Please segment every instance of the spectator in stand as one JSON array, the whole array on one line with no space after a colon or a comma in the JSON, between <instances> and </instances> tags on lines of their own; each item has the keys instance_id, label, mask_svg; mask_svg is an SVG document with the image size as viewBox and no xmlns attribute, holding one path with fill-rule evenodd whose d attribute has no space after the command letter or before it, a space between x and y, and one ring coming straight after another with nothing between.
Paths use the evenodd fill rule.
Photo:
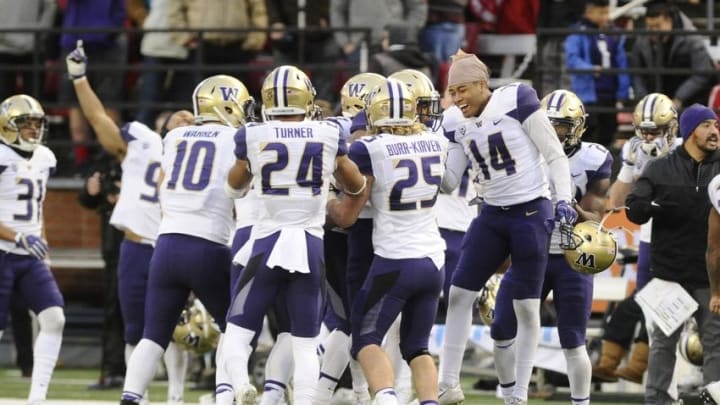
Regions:
<instances>
[{"instance_id":1,"label":"spectator in stand","mask_svg":"<svg viewBox=\"0 0 720 405\"><path fill-rule=\"evenodd\" d=\"M415 27L404 25L391 25L386 28L386 36L383 41L383 51L372 55L369 61L368 68L368 72L377 73L383 76L388 76L398 71L405 69L415 69L420 71L430 78L436 77L431 69L435 66L435 62L429 54L422 53L417 43L417 32Z\"/></svg>"},{"instance_id":2,"label":"spectator in stand","mask_svg":"<svg viewBox=\"0 0 720 405\"><path fill-rule=\"evenodd\" d=\"M534 34L540 9L539 0L503 0L498 17L497 30L498 34Z\"/></svg>"},{"instance_id":3,"label":"spectator in stand","mask_svg":"<svg viewBox=\"0 0 720 405\"><path fill-rule=\"evenodd\" d=\"M551 36L539 36L537 46L540 59L544 62L542 67L549 69L560 69L541 72L541 79L538 90L538 94L545 95L555 89L570 89L570 78L566 71L566 63L564 45L565 35L555 35ZM571 21L578 21L584 12L584 5L580 2L573 0L541 0L537 25L537 29L548 28L568 28Z\"/></svg>"},{"instance_id":4,"label":"spectator in stand","mask_svg":"<svg viewBox=\"0 0 720 405\"><path fill-rule=\"evenodd\" d=\"M174 41L171 33L163 32L147 32L143 36L140 46L140 51L143 57L143 65L148 69L142 71L138 89L139 107L136 120L152 128L158 114L165 108L151 107L148 103L173 102L190 99L194 85L193 74L190 70L166 69L159 69L160 65L168 64L173 65L179 65L188 64L188 49ZM127 12L138 26L147 29L164 29L169 28L169 11L173 0L152 0L149 11L145 7L145 3L141 0L129 0Z\"/></svg>"},{"instance_id":5,"label":"spectator in stand","mask_svg":"<svg viewBox=\"0 0 720 405\"><path fill-rule=\"evenodd\" d=\"M582 100L586 107L594 106L608 108L622 107L622 103L629 99L630 76L624 73L602 73L605 68L627 68L626 54L624 49L625 37L619 33L615 34L601 33L581 33L569 35L565 41L566 65L568 69L592 69L593 73L571 73L571 89ZM613 140L617 129L616 111L591 113L588 120L587 140L608 147ZM585 4L585 10L581 20L570 28L581 30L596 30L608 28L609 16L609 0L588 0Z\"/></svg>"},{"instance_id":6,"label":"spectator in stand","mask_svg":"<svg viewBox=\"0 0 720 405\"><path fill-rule=\"evenodd\" d=\"M204 31L201 35L196 32L173 32L172 37L175 42L189 50L189 59L192 64L198 60L208 65L229 65L242 67L238 70L209 66L209 70L197 73L192 83L198 83L202 78L217 74L227 74L238 78L244 83L249 83L247 70L242 68L254 59L264 47L267 39L268 19L267 9L265 0L170 0L169 5L169 28L199 29L218 28L254 29L259 31L245 32L222 32Z\"/></svg>"},{"instance_id":7,"label":"spectator in stand","mask_svg":"<svg viewBox=\"0 0 720 405\"><path fill-rule=\"evenodd\" d=\"M404 23L419 28L425 25L427 19L428 9L427 0L330 0L330 22L332 27L337 29L348 28L359 28L370 27L371 31L368 45L369 55L382 51L382 43L385 27L390 24L400 24ZM336 43L342 50L348 62L356 65L360 59L360 45L364 38L363 33L357 32L336 31L335 36Z\"/></svg>"},{"instance_id":8,"label":"spectator in stand","mask_svg":"<svg viewBox=\"0 0 720 405\"><path fill-rule=\"evenodd\" d=\"M649 73L641 74L637 73L633 75L633 88L637 99L650 93L657 92L665 94L672 98L677 110L681 110L683 106L695 103L707 103L710 91L717 78L717 74L708 72L715 67L701 36L695 35L679 35L668 32L675 29L692 31L696 30L688 17L683 14L673 5L666 1L656 1L646 5L645 26L648 30L658 31L658 35L637 37L630 54L630 66L634 68L643 68L650 69ZM658 73L653 70L657 68L676 69L688 69L688 73Z\"/></svg>"},{"instance_id":9,"label":"spectator in stand","mask_svg":"<svg viewBox=\"0 0 720 405\"><path fill-rule=\"evenodd\" d=\"M435 59L436 63L448 62L451 56L459 49L463 47L463 43L465 39L465 9L468 4L468 0L428 0L428 8L427 21L420 34L420 42L423 51L431 53Z\"/></svg>"},{"instance_id":10,"label":"spectator in stand","mask_svg":"<svg viewBox=\"0 0 720 405\"><path fill-rule=\"evenodd\" d=\"M35 28L46 29L51 27L57 7L55 0L0 0L0 28L5 29L15 28L20 29ZM29 65L33 63L33 54L37 49L41 49L40 34L3 32L0 36L0 60L2 64L11 66L22 65ZM41 90L41 82L37 79L42 72L23 67L15 70L8 70L0 72L0 97L5 97L20 92L39 97ZM17 85L18 73L22 78L22 92Z\"/></svg>"},{"instance_id":11,"label":"spectator in stand","mask_svg":"<svg viewBox=\"0 0 720 405\"><path fill-rule=\"evenodd\" d=\"M120 68L126 64L127 50L127 39L121 32L94 32L90 33L64 33L61 37L61 60L74 49L78 40L82 40L88 57L100 62L96 65L104 68L91 69L88 74L96 85L99 96L109 104L108 113L116 122L120 122L120 111L111 105L123 100L124 71ZM68 0L63 19L63 29L95 29L99 28L114 29L122 28L125 20L125 2L121 0ZM91 140L91 130L79 107L70 81L65 80L60 83L59 102L70 106L69 117L70 134L73 144L75 167L84 171L89 164L90 152L88 144Z\"/></svg>"},{"instance_id":12,"label":"spectator in stand","mask_svg":"<svg viewBox=\"0 0 720 405\"><path fill-rule=\"evenodd\" d=\"M302 33L304 37L303 49L300 48L301 32L289 31L285 28L298 28L298 12L297 1L267 0L267 8L271 30L269 37L275 65L293 64L292 65L309 63L310 64L332 62L332 66L328 68L313 68L311 78L316 87L317 95L316 101L325 100L334 103L338 97L334 87L336 66L334 62L339 58L340 54L331 32L325 31L311 31ZM313 29L330 27L329 8L329 0L316 0L306 3L305 10L305 27Z\"/></svg>"}]
</instances>

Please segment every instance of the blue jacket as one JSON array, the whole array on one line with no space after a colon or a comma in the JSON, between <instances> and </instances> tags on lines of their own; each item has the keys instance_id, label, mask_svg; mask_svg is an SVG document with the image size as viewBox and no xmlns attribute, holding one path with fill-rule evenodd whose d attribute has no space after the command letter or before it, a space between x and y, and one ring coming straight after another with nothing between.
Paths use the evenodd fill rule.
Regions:
<instances>
[{"instance_id":1,"label":"blue jacket","mask_svg":"<svg viewBox=\"0 0 720 405\"><path fill-rule=\"evenodd\" d=\"M593 69L593 64L591 58L592 47L597 43L591 34L572 34L567 37L564 44L566 56L567 69ZM585 103L592 103L597 102L596 79L592 74L579 74L575 73L570 75L572 91ZM611 58L611 68L627 68L628 64L625 49L625 37L621 35L618 37L610 36L607 41ZM629 99L630 75L623 73L617 75L615 100L622 101ZM596 29L585 21L574 24L571 28L580 29Z\"/></svg>"}]
</instances>

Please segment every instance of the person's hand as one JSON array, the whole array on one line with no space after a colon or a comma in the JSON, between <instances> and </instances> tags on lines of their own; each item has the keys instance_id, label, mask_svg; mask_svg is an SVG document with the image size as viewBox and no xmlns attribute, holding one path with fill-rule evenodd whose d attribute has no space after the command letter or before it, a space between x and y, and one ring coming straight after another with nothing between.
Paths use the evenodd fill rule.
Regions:
<instances>
[{"instance_id":1,"label":"person's hand","mask_svg":"<svg viewBox=\"0 0 720 405\"><path fill-rule=\"evenodd\" d=\"M86 190L89 196L96 196L100 193L101 189L100 172L95 172L92 176L87 179L86 186Z\"/></svg>"},{"instance_id":2,"label":"person's hand","mask_svg":"<svg viewBox=\"0 0 720 405\"><path fill-rule=\"evenodd\" d=\"M47 254L48 250L47 243L41 238L37 236L31 235L26 235L20 232L18 232L15 237L15 243L18 248L24 249L34 257L38 259L43 260Z\"/></svg>"},{"instance_id":3,"label":"person's hand","mask_svg":"<svg viewBox=\"0 0 720 405\"><path fill-rule=\"evenodd\" d=\"M709 308L711 312L711 313L720 315L720 296L716 295L712 295L710 299Z\"/></svg>"},{"instance_id":4,"label":"person's hand","mask_svg":"<svg viewBox=\"0 0 720 405\"><path fill-rule=\"evenodd\" d=\"M348 55L352 53L356 49L356 45L353 43L352 42L345 44L343 47L343 53L346 55Z\"/></svg>"},{"instance_id":5,"label":"person's hand","mask_svg":"<svg viewBox=\"0 0 720 405\"><path fill-rule=\"evenodd\" d=\"M276 22L271 25L271 30L269 35L270 39L274 41L278 41L282 39L284 37L285 33L285 25L281 22Z\"/></svg>"},{"instance_id":6,"label":"person's hand","mask_svg":"<svg viewBox=\"0 0 720 405\"><path fill-rule=\"evenodd\" d=\"M568 224L574 224L578 217L576 210L566 201L558 201L556 208L555 220L559 222L564 222Z\"/></svg>"},{"instance_id":7,"label":"person's hand","mask_svg":"<svg viewBox=\"0 0 720 405\"><path fill-rule=\"evenodd\" d=\"M78 39L75 49L67 55L66 59L66 63L67 69L69 75L72 80L79 79L86 76L87 60L88 60L83 47L83 41Z\"/></svg>"}]
</instances>

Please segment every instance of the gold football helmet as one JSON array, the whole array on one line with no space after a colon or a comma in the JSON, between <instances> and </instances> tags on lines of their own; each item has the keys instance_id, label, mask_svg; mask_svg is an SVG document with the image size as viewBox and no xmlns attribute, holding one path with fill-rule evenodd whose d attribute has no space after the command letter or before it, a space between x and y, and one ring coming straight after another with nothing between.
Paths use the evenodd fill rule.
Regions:
<instances>
[{"instance_id":1,"label":"gold football helmet","mask_svg":"<svg viewBox=\"0 0 720 405\"><path fill-rule=\"evenodd\" d=\"M343 116L352 118L365 107L366 96L376 87L382 84L386 79L382 75L367 72L357 74L347 80L340 90L341 106Z\"/></svg>"},{"instance_id":2,"label":"gold football helmet","mask_svg":"<svg viewBox=\"0 0 720 405\"><path fill-rule=\"evenodd\" d=\"M585 221L574 226L567 224L559 224L561 241L560 246L564 251L565 258L570 267L576 271L587 274L596 274L605 270L611 266L615 260L617 253L617 242L614 236L606 230L598 223L594 221Z\"/></svg>"},{"instance_id":3,"label":"gold football helmet","mask_svg":"<svg viewBox=\"0 0 720 405\"><path fill-rule=\"evenodd\" d=\"M436 91L432 82L423 72L412 69L405 69L392 74L388 78L395 79L405 83L414 94L416 98L418 119L423 123L429 126L435 131L439 129L442 123L442 109L440 103L441 98L438 92Z\"/></svg>"},{"instance_id":4,"label":"gold football helmet","mask_svg":"<svg viewBox=\"0 0 720 405\"><path fill-rule=\"evenodd\" d=\"M196 86L192 98L196 125L211 122L219 122L236 128L253 119L254 101L243 83L234 77L226 75L215 75L205 79Z\"/></svg>"},{"instance_id":5,"label":"gold football helmet","mask_svg":"<svg viewBox=\"0 0 720 405\"><path fill-rule=\"evenodd\" d=\"M21 94L9 97L0 104L0 140L12 147L27 152L31 152L39 145L43 142L47 129L47 120L43 109L39 102L31 96Z\"/></svg>"},{"instance_id":6,"label":"gold football helmet","mask_svg":"<svg viewBox=\"0 0 720 405\"><path fill-rule=\"evenodd\" d=\"M190 351L201 354L216 348L220 337L220 329L203 305L198 299L194 299L193 304L182 312L180 319L173 332L172 340L184 350Z\"/></svg>"},{"instance_id":7,"label":"gold football helmet","mask_svg":"<svg viewBox=\"0 0 720 405\"><path fill-rule=\"evenodd\" d=\"M315 89L307 75L297 67L288 65L283 65L272 70L265 79L261 91L263 116L268 117L294 115L303 115L307 118L314 119L321 115L321 111L319 107L314 104L316 93Z\"/></svg>"},{"instance_id":8,"label":"gold football helmet","mask_svg":"<svg viewBox=\"0 0 720 405\"><path fill-rule=\"evenodd\" d=\"M369 128L400 126L412 126L417 122L416 101L414 94L410 91L404 83L394 79L387 79L384 83L374 89L368 97L366 106L367 124Z\"/></svg>"},{"instance_id":9,"label":"gold football helmet","mask_svg":"<svg viewBox=\"0 0 720 405\"><path fill-rule=\"evenodd\" d=\"M704 352L698 331L694 330L695 331L687 331L682 333L679 341L678 342L678 348L683 359L696 366L703 366L703 358Z\"/></svg>"},{"instance_id":10,"label":"gold football helmet","mask_svg":"<svg viewBox=\"0 0 720 405\"><path fill-rule=\"evenodd\" d=\"M633 115L633 125L636 135L644 141L641 147L649 156L658 156L666 154L670 149L675 140L678 130L678 114L670 98L664 94L658 93L651 93L640 100L636 106ZM652 140L648 140L645 136L653 136Z\"/></svg>"},{"instance_id":11,"label":"gold football helmet","mask_svg":"<svg viewBox=\"0 0 720 405\"><path fill-rule=\"evenodd\" d=\"M555 90L544 97L541 101L541 107L546 111L547 115L555 130L562 144L566 154L570 154L580 146L581 138L586 129L585 123L587 115L583 104L576 94L570 91L564 90Z\"/></svg>"},{"instance_id":12,"label":"gold football helmet","mask_svg":"<svg viewBox=\"0 0 720 405\"><path fill-rule=\"evenodd\" d=\"M493 321L497 295L504 274L494 274L489 278L484 287L480 290L477 302L478 308L478 314L485 325L491 326Z\"/></svg>"}]
</instances>

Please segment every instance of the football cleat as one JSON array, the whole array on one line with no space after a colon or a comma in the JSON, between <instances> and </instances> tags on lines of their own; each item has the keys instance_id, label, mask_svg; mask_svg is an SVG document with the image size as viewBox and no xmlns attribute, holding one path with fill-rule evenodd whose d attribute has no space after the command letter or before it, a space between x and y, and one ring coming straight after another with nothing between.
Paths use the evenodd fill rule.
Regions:
<instances>
[{"instance_id":1,"label":"football cleat","mask_svg":"<svg viewBox=\"0 0 720 405\"><path fill-rule=\"evenodd\" d=\"M707 385L701 390L700 397L705 405L716 405L720 404L720 381L716 381Z\"/></svg>"},{"instance_id":2,"label":"football cleat","mask_svg":"<svg viewBox=\"0 0 720 405\"><path fill-rule=\"evenodd\" d=\"M439 389L438 404L441 405L445 405L462 404L465 398L464 394L459 384L450 387L440 383Z\"/></svg>"}]
</instances>

